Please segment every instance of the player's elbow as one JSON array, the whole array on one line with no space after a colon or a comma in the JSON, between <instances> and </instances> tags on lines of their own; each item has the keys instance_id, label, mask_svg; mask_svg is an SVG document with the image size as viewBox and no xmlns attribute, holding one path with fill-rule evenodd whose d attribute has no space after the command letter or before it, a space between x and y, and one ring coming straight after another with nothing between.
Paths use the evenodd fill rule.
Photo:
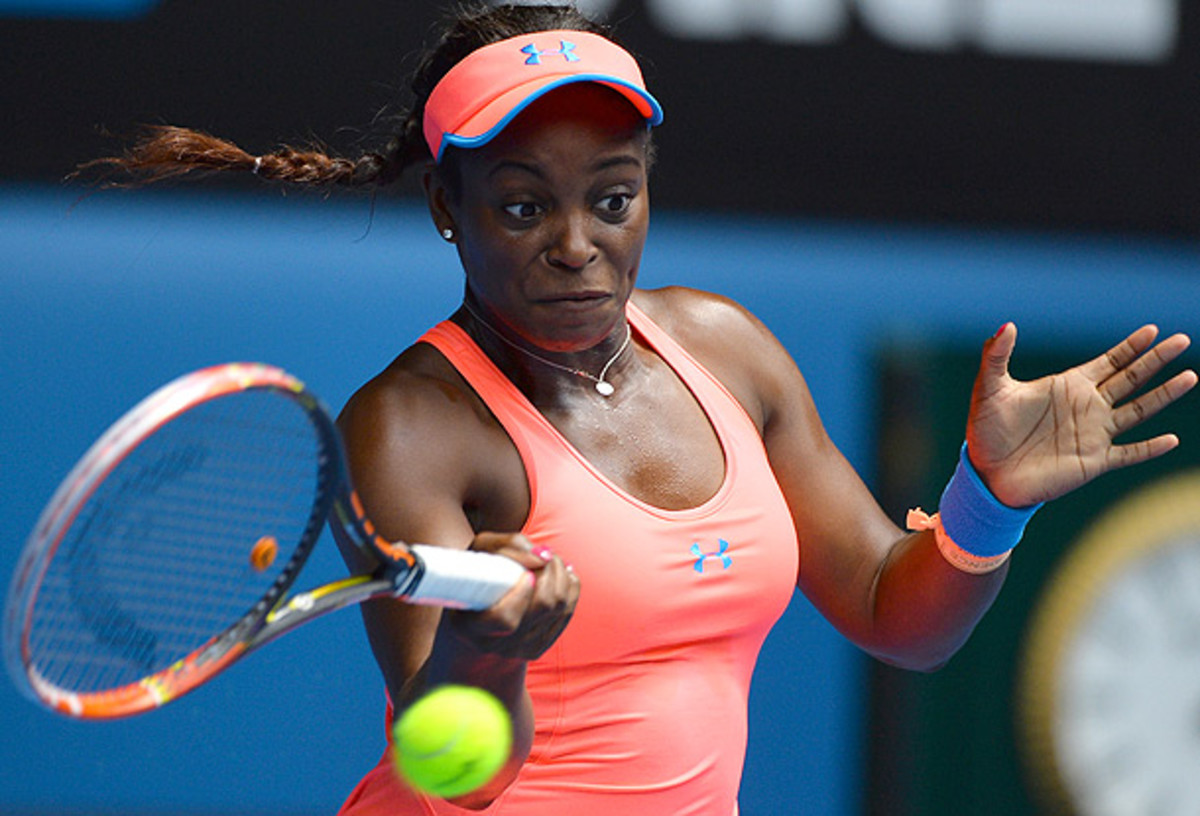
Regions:
<instances>
[{"instance_id":1,"label":"player's elbow","mask_svg":"<svg viewBox=\"0 0 1200 816\"><path fill-rule=\"evenodd\" d=\"M889 643L887 646L867 649L868 653L877 660L895 668L922 673L933 673L945 667L966 642L966 638L948 640L936 638L934 639L917 639L906 641Z\"/></svg>"},{"instance_id":2,"label":"player's elbow","mask_svg":"<svg viewBox=\"0 0 1200 816\"><path fill-rule=\"evenodd\" d=\"M922 673L933 673L938 671L948 664L952 656L938 657L930 657L924 656L917 658L907 656L903 657L875 654L874 657L879 661L895 668Z\"/></svg>"}]
</instances>

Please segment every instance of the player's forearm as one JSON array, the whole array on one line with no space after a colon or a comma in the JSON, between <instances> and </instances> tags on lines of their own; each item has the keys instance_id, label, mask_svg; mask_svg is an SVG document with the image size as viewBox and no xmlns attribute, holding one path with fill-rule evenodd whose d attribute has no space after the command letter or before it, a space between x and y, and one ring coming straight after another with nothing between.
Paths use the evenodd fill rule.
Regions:
<instances>
[{"instance_id":1,"label":"player's forearm","mask_svg":"<svg viewBox=\"0 0 1200 816\"><path fill-rule=\"evenodd\" d=\"M494 695L508 712L513 728L512 750L508 761L490 782L481 788L453 801L456 805L472 809L483 809L509 786L528 757L532 745L534 726L532 707L525 683L527 662L523 659L503 656L481 650L469 640L454 632L454 626L444 618L428 659L417 676L405 685L405 698L410 702L429 690L445 684L458 684L480 688Z\"/></svg>"},{"instance_id":2,"label":"player's forearm","mask_svg":"<svg viewBox=\"0 0 1200 816\"><path fill-rule=\"evenodd\" d=\"M931 671L941 667L960 649L996 598L1003 584L1008 568L1006 563L987 573L971 574L951 565L937 548L933 529L907 535L894 545L877 574L870 597L872 629L863 646L879 659L902 668Z\"/></svg>"}]
</instances>

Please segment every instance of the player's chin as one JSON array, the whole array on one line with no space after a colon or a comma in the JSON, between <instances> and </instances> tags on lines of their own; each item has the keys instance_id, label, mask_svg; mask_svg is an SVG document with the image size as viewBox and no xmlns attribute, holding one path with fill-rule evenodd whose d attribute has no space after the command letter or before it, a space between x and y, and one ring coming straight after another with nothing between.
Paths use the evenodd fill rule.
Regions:
<instances>
[{"instance_id":1,"label":"player's chin","mask_svg":"<svg viewBox=\"0 0 1200 816\"><path fill-rule=\"evenodd\" d=\"M535 307L537 332L540 336L536 343L549 351L564 352L579 351L593 347L604 340L622 320L627 298L608 293L594 296L547 299L538 301Z\"/></svg>"}]
</instances>

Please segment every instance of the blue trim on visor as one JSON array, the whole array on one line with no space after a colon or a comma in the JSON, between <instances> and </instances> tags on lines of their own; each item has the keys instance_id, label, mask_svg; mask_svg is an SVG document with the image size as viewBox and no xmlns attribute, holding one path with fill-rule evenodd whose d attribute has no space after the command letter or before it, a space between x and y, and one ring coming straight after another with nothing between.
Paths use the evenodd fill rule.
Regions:
<instances>
[{"instance_id":1,"label":"blue trim on visor","mask_svg":"<svg viewBox=\"0 0 1200 816\"><path fill-rule=\"evenodd\" d=\"M477 136L468 137L446 132L443 136L436 162L440 162L447 146L451 144L459 148L470 149L481 147L493 139L518 115L531 103L550 91L568 84L587 81L610 85L617 85L633 91L650 106L652 113L646 120L648 129L663 122L663 112L660 104L648 91L629 82L604 74L575 74L565 76L538 89L525 98L494 126L484 133Z\"/></svg>"}]
</instances>

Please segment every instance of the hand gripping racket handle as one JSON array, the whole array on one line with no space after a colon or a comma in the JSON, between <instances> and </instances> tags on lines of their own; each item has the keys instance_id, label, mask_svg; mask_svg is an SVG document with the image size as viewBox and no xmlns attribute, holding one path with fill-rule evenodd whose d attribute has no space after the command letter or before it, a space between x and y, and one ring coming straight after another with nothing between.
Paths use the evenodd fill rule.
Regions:
<instances>
[{"instance_id":1,"label":"hand gripping racket handle","mask_svg":"<svg viewBox=\"0 0 1200 816\"><path fill-rule=\"evenodd\" d=\"M511 559L495 554L425 545L412 545L411 549L421 561L424 569L420 581L405 594L406 600L412 603L482 611L491 606L522 580L526 580L526 569Z\"/></svg>"}]
</instances>

